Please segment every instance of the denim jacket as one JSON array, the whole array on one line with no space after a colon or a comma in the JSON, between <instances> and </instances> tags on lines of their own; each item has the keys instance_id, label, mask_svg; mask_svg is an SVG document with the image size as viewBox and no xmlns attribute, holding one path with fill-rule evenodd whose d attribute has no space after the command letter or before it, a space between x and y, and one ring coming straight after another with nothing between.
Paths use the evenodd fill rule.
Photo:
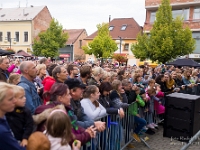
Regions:
<instances>
[{"instance_id":1,"label":"denim jacket","mask_svg":"<svg viewBox=\"0 0 200 150\"><path fill-rule=\"evenodd\" d=\"M42 104L42 101L40 97L37 92L37 90L33 82L31 82L24 77L22 76L20 81L18 85L24 88L25 92L26 101L26 105L25 106L30 110L33 115L34 113L36 108Z\"/></svg>"}]
</instances>

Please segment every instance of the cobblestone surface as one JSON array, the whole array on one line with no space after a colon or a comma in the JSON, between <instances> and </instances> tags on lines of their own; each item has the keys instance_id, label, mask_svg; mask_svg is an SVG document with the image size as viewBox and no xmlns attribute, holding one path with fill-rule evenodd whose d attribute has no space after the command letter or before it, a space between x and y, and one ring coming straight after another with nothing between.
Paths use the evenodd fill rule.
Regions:
<instances>
[{"instance_id":1,"label":"cobblestone surface","mask_svg":"<svg viewBox=\"0 0 200 150\"><path fill-rule=\"evenodd\" d=\"M147 142L148 144L151 148L151 150L179 150L183 147L185 143L183 143L179 141L175 140L171 140L170 138L163 137L163 128L159 126L159 128L154 135L146 135L150 138L149 139ZM150 149L146 146L145 146L143 142L139 143L135 141L132 142L132 143L134 146L134 148L127 148L124 150L148 150ZM186 150L200 150L200 139L197 140L197 141Z\"/></svg>"}]
</instances>

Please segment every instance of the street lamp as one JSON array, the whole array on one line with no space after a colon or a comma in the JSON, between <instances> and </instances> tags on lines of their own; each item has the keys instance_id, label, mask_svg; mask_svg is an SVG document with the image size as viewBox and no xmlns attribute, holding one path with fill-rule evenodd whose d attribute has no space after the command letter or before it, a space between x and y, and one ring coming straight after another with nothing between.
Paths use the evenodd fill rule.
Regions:
<instances>
[{"instance_id":1,"label":"street lamp","mask_svg":"<svg viewBox=\"0 0 200 150\"><path fill-rule=\"evenodd\" d=\"M5 36L5 40L10 42L10 50L11 48L11 44L13 38L14 42L16 38L6 37Z\"/></svg>"},{"instance_id":2,"label":"street lamp","mask_svg":"<svg viewBox=\"0 0 200 150\"><path fill-rule=\"evenodd\" d=\"M122 41L122 37L118 36L120 41L120 53L121 55L121 51Z\"/></svg>"}]
</instances>

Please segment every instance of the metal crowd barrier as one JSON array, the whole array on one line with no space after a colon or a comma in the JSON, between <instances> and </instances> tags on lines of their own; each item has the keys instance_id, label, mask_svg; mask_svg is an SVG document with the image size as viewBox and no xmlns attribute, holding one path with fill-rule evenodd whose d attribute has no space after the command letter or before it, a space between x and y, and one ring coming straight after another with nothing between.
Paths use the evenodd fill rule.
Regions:
<instances>
[{"instance_id":1,"label":"metal crowd barrier","mask_svg":"<svg viewBox=\"0 0 200 150\"><path fill-rule=\"evenodd\" d=\"M131 132L134 126L134 117L130 115L129 116L128 109L123 110L125 114L124 118L120 119L121 118L117 115L109 115L104 117L100 119L98 119L106 123L106 129L104 132L98 133L97 134L96 138L95 138L91 140L89 145L87 144L80 149L83 150L123 150L128 144L134 140L132 136L131 137Z\"/></svg>"}]
</instances>

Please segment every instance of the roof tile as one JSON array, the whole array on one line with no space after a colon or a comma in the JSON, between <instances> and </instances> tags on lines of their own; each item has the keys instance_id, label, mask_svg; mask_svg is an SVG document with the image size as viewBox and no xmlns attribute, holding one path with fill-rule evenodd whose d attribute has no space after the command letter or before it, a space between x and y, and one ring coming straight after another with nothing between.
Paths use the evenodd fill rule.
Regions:
<instances>
[{"instance_id":1,"label":"roof tile","mask_svg":"<svg viewBox=\"0 0 200 150\"><path fill-rule=\"evenodd\" d=\"M142 31L142 27L133 19L135 18L116 18L112 20L109 24L109 26L114 26L113 30L111 31L110 32L111 37L114 39L119 39L119 37L122 37L124 39L136 39L138 34L138 33ZM87 39L92 39L97 35L97 31L95 32L86 38ZM123 25L127 25L126 29L125 30L121 30L121 28Z\"/></svg>"}]
</instances>

